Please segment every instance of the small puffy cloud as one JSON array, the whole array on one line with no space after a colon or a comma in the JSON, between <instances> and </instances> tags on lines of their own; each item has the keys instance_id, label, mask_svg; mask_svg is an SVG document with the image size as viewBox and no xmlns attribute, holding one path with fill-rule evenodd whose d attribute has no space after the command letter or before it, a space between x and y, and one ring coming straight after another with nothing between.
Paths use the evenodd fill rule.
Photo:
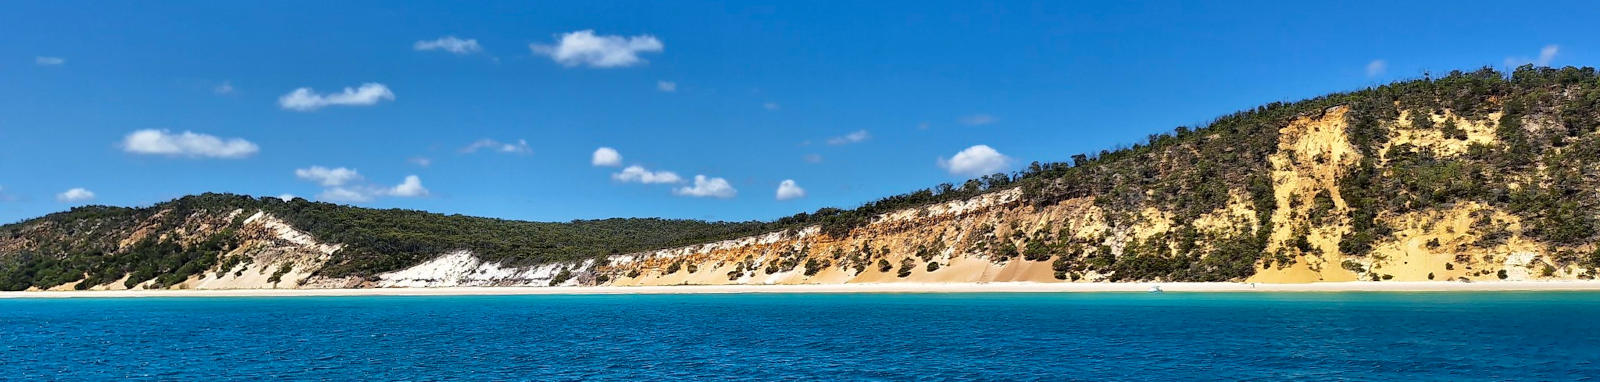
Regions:
<instances>
[{"instance_id":1,"label":"small puffy cloud","mask_svg":"<svg viewBox=\"0 0 1600 382\"><path fill-rule=\"evenodd\" d=\"M713 177L709 178L703 175L696 175L692 186L686 186L675 189L674 193L681 196L702 197L729 198L733 197L738 193L725 178Z\"/></svg>"},{"instance_id":2,"label":"small puffy cloud","mask_svg":"<svg viewBox=\"0 0 1600 382\"><path fill-rule=\"evenodd\" d=\"M789 200L803 197L807 194L804 189L797 185L795 181L791 179L781 181L776 191L776 199L780 201Z\"/></svg>"},{"instance_id":3,"label":"small puffy cloud","mask_svg":"<svg viewBox=\"0 0 1600 382\"><path fill-rule=\"evenodd\" d=\"M805 161L809 163L820 163L823 161L823 157L818 154L806 154L801 158Z\"/></svg>"},{"instance_id":4,"label":"small puffy cloud","mask_svg":"<svg viewBox=\"0 0 1600 382\"><path fill-rule=\"evenodd\" d=\"M354 181L360 180L363 177L355 170L342 167L334 168L328 168L320 166L310 166L312 167L294 170L296 177L305 180L316 182L321 185L327 187L332 187L341 186Z\"/></svg>"},{"instance_id":5,"label":"small puffy cloud","mask_svg":"<svg viewBox=\"0 0 1600 382\"><path fill-rule=\"evenodd\" d=\"M556 62L569 67L584 65L597 68L609 68L633 66L648 62L638 56L641 53L663 52L664 46L660 40L650 35L642 35L627 37L616 35L596 35L593 30L581 30L559 35L556 45L531 44L530 48L534 53L551 57Z\"/></svg>"},{"instance_id":6,"label":"small puffy cloud","mask_svg":"<svg viewBox=\"0 0 1600 382\"><path fill-rule=\"evenodd\" d=\"M487 149L502 153L523 154L531 153L532 151L526 140L519 139L516 143L506 143L487 138L476 141L462 149L461 152L466 153L474 153L480 150Z\"/></svg>"},{"instance_id":7,"label":"small puffy cloud","mask_svg":"<svg viewBox=\"0 0 1600 382\"><path fill-rule=\"evenodd\" d=\"M1548 66L1559 52L1559 45L1547 45L1541 49L1537 62L1538 65L1543 66Z\"/></svg>"},{"instance_id":8,"label":"small puffy cloud","mask_svg":"<svg viewBox=\"0 0 1600 382\"><path fill-rule=\"evenodd\" d=\"M225 81L213 88L213 93L221 95L230 94L234 92L235 88L232 86L230 81Z\"/></svg>"},{"instance_id":9,"label":"small puffy cloud","mask_svg":"<svg viewBox=\"0 0 1600 382\"><path fill-rule=\"evenodd\" d=\"M971 176L985 175L1002 171L1009 166L1011 159L988 146L979 144L965 149L948 159L940 158L938 162L939 166L954 175Z\"/></svg>"},{"instance_id":10,"label":"small puffy cloud","mask_svg":"<svg viewBox=\"0 0 1600 382\"><path fill-rule=\"evenodd\" d=\"M774 111L778 110L782 107L780 105L774 102L766 102L762 105L765 110Z\"/></svg>"},{"instance_id":11,"label":"small puffy cloud","mask_svg":"<svg viewBox=\"0 0 1600 382\"><path fill-rule=\"evenodd\" d=\"M675 92L677 89L677 83L670 81L657 81L657 90L664 92Z\"/></svg>"},{"instance_id":12,"label":"small puffy cloud","mask_svg":"<svg viewBox=\"0 0 1600 382\"><path fill-rule=\"evenodd\" d=\"M658 171L652 172L639 165L634 165L626 168L620 172L612 175L612 179L623 182L634 182L646 184L677 183L683 181L676 173L669 171Z\"/></svg>"},{"instance_id":13,"label":"small puffy cloud","mask_svg":"<svg viewBox=\"0 0 1600 382\"><path fill-rule=\"evenodd\" d=\"M461 39L454 36L447 36L432 40L416 41L413 45L414 50L419 51L443 51L459 55L465 55L475 53L482 51L481 47L475 39Z\"/></svg>"},{"instance_id":14,"label":"small puffy cloud","mask_svg":"<svg viewBox=\"0 0 1600 382\"><path fill-rule=\"evenodd\" d=\"M609 167L620 166L622 161L622 157L618 151L609 147L600 147L593 152L591 162L593 166L605 166Z\"/></svg>"},{"instance_id":15,"label":"small puffy cloud","mask_svg":"<svg viewBox=\"0 0 1600 382\"><path fill-rule=\"evenodd\" d=\"M1508 57L1504 60L1507 67L1514 67L1526 64L1534 64L1538 66L1548 66L1559 53L1559 46L1553 44L1542 47L1536 59L1523 56Z\"/></svg>"},{"instance_id":16,"label":"small puffy cloud","mask_svg":"<svg viewBox=\"0 0 1600 382\"><path fill-rule=\"evenodd\" d=\"M407 162L421 167L427 167L431 166L432 160L426 157L412 157L407 160Z\"/></svg>"},{"instance_id":17,"label":"small puffy cloud","mask_svg":"<svg viewBox=\"0 0 1600 382\"><path fill-rule=\"evenodd\" d=\"M423 187L419 177L415 175L407 175L404 179L402 183L393 187L388 190L387 195L399 197L414 197L427 196L430 192Z\"/></svg>"},{"instance_id":18,"label":"small puffy cloud","mask_svg":"<svg viewBox=\"0 0 1600 382\"><path fill-rule=\"evenodd\" d=\"M64 64L65 62L64 58L56 57L39 56L35 58L35 64L39 66L56 66Z\"/></svg>"},{"instance_id":19,"label":"small puffy cloud","mask_svg":"<svg viewBox=\"0 0 1600 382\"><path fill-rule=\"evenodd\" d=\"M964 116L958 119L958 122L964 125L971 126L978 126L991 124L995 123L998 119L992 115L986 114L974 114L972 115Z\"/></svg>"},{"instance_id":20,"label":"small puffy cloud","mask_svg":"<svg viewBox=\"0 0 1600 382\"><path fill-rule=\"evenodd\" d=\"M136 131L125 136L121 146L125 152L136 154L176 156L195 158L219 158L232 159L248 157L258 152L260 147L242 138L220 138L215 136L187 131L178 134L174 134L167 130L145 129Z\"/></svg>"},{"instance_id":21,"label":"small puffy cloud","mask_svg":"<svg viewBox=\"0 0 1600 382\"><path fill-rule=\"evenodd\" d=\"M415 175L407 175L400 184L390 187L383 187L372 185L342 185L329 186L317 196L319 200L334 202L355 203L361 203L370 201L380 197L421 197L430 195L430 191L423 186L419 176Z\"/></svg>"},{"instance_id":22,"label":"small puffy cloud","mask_svg":"<svg viewBox=\"0 0 1600 382\"><path fill-rule=\"evenodd\" d=\"M372 200L372 196L368 193L353 189L341 187L335 187L326 189L316 197L320 200L332 202L358 203L363 202L367 202Z\"/></svg>"},{"instance_id":23,"label":"small puffy cloud","mask_svg":"<svg viewBox=\"0 0 1600 382\"><path fill-rule=\"evenodd\" d=\"M84 188L73 188L56 195L56 200L60 202L67 203L85 201L91 200L95 198L95 193Z\"/></svg>"},{"instance_id":24,"label":"small puffy cloud","mask_svg":"<svg viewBox=\"0 0 1600 382\"><path fill-rule=\"evenodd\" d=\"M863 142L871 137L867 130L859 130L842 136L834 137L828 139L827 143L831 145L840 145Z\"/></svg>"},{"instance_id":25,"label":"small puffy cloud","mask_svg":"<svg viewBox=\"0 0 1600 382\"><path fill-rule=\"evenodd\" d=\"M281 194L275 197L283 201L294 201L292 200L299 198L293 194L289 194L285 193L286 194Z\"/></svg>"},{"instance_id":26,"label":"small puffy cloud","mask_svg":"<svg viewBox=\"0 0 1600 382\"><path fill-rule=\"evenodd\" d=\"M342 92L333 94L319 94L309 87L302 87L280 97L278 102L282 108L288 110L305 112L312 111L328 106L368 106L376 104L384 100L395 100L395 94L382 83L366 83L357 88L344 88Z\"/></svg>"},{"instance_id":27,"label":"small puffy cloud","mask_svg":"<svg viewBox=\"0 0 1600 382\"><path fill-rule=\"evenodd\" d=\"M1366 66L1365 69L1366 76L1371 77L1376 77L1384 74L1387 69L1387 61L1380 59L1370 61Z\"/></svg>"}]
</instances>

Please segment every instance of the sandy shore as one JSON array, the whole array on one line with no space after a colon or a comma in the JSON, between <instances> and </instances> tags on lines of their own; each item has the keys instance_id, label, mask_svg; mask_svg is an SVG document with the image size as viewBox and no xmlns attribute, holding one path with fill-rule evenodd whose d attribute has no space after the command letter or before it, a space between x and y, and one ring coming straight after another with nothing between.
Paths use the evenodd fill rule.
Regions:
<instances>
[{"instance_id":1,"label":"sandy shore","mask_svg":"<svg viewBox=\"0 0 1600 382\"><path fill-rule=\"evenodd\" d=\"M206 297L366 296L533 295L646 294L807 293L1059 293L1082 292L1149 292L1155 285L1165 292L1433 292L1458 291L1556 291L1579 290L1600 291L1600 281L1509 281L1505 282L1341 282L1290 284L1210 283L901 283L810 285L707 285L685 286L595 287L457 287L433 288L320 289L159 290L0 292L0 298Z\"/></svg>"}]
</instances>

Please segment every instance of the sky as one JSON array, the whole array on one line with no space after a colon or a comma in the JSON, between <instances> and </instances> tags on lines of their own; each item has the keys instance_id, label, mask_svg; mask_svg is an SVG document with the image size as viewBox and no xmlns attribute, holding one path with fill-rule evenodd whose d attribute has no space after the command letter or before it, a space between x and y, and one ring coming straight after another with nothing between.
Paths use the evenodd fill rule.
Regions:
<instances>
[{"instance_id":1,"label":"sky","mask_svg":"<svg viewBox=\"0 0 1600 382\"><path fill-rule=\"evenodd\" d=\"M542 221L619 217L767 220L824 207L851 207L882 197L1114 147L1268 102L1290 101L1435 73L1525 64L1592 66L1600 39L1591 26L1597 3L1432 2L1173 2L1080 4L1072 2L958 2L917 0L864 2L584 2L174 1L152 2L18 1L0 2L0 224L89 204L144 206L203 191L300 198L364 206Z\"/></svg>"}]
</instances>

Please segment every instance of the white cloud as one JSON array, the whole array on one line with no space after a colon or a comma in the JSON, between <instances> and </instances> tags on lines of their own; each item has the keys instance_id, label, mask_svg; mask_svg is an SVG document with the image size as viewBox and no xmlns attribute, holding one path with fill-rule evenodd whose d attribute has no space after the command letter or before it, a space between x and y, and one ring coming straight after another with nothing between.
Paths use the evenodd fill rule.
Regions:
<instances>
[{"instance_id":1,"label":"white cloud","mask_svg":"<svg viewBox=\"0 0 1600 382\"><path fill-rule=\"evenodd\" d=\"M1537 58L1531 58L1523 56L1507 57L1505 61L1506 66L1511 67L1520 66L1524 64L1534 64L1538 66L1548 66L1559 53L1559 46L1552 44L1542 47Z\"/></svg>"},{"instance_id":2,"label":"white cloud","mask_svg":"<svg viewBox=\"0 0 1600 382\"><path fill-rule=\"evenodd\" d=\"M320 200L334 202L342 202L351 203L366 202L372 200L372 196L367 193L352 189L341 187L334 187L325 190L316 197Z\"/></svg>"},{"instance_id":3,"label":"white cloud","mask_svg":"<svg viewBox=\"0 0 1600 382\"><path fill-rule=\"evenodd\" d=\"M1547 45L1541 49L1537 62L1538 65L1543 66L1547 66L1559 52L1559 45Z\"/></svg>"},{"instance_id":4,"label":"white cloud","mask_svg":"<svg viewBox=\"0 0 1600 382\"><path fill-rule=\"evenodd\" d=\"M503 153L525 154L533 152L525 139L520 139L515 143L505 143L485 138L487 139L480 139L460 150L464 153L474 153L482 149L489 149Z\"/></svg>"},{"instance_id":5,"label":"white cloud","mask_svg":"<svg viewBox=\"0 0 1600 382\"><path fill-rule=\"evenodd\" d=\"M294 170L296 177L305 180L316 182L325 187L332 187L341 186L354 181L362 179L362 177L356 170L340 167L332 169L320 166L312 166L308 168Z\"/></svg>"},{"instance_id":6,"label":"white cloud","mask_svg":"<svg viewBox=\"0 0 1600 382\"><path fill-rule=\"evenodd\" d=\"M431 166L432 160L426 157L414 157L408 159L407 162L421 167L427 167Z\"/></svg>"},{"instance_id":7,"label":"white cloud","mask_svg":"<svg viewBox=\"0 0 1600 382\"><path fill-rule=\"evenodd\" d=\"M996 122L997 118L988 114L974 114L972 115L964 116L959 119L958 122L964 125L973 126L978 126L991 124Z\"/></svg>"},{"instance_id":8,"label":"white cloud","mask_svg":"<svg viewBox=\"0 0 1600 382\"><path fill-rule=\"evenodd\" d=\"M776 191L776 199L780 201L794 199L803 197L807 194L804 189L797 185L795 181L791 179L781 181Z\"/></svg>"},{"instance_id":9,"label":"white cloud","mask_svg":"<svg viewBox=\"0 0 1600 382\"><path fill-rule=\"evenodd\" d=\"M823 161L823 157L818 154L806 154L801 158L805 161L809 163L820 163Z\"/></svg>"},{"instance_id":10,"label":"white cloud","mask_svg":"<svg viewBox=\"0 0 1600 382\"><path fill-rule=\"evenodd\" d=\"M56 66L61 65L65 63L65 59L58 57L53 57L39 56L35 58L35 64L41 66Z\"/></svg>"},{"instance_id":11,"label":"white cloud","mask_svg":"<svg viewBox=\"0 0 1600 382\"><path fill-rule=\"evenodd\" d=\"M255 144L240 138L225 139L210 135L185 131L179 134L174 134L166 130L146 129L135 131L125 136L121 146L125 152L136 154L178 156L196 158L200 157L236 159L251 156L259 151L259 147Z\"/></svg>"},{"instance_id":12,"label":"white cloud","mask_svg":"<svg viewBox=\"0 0 1600 382\"><path fill-rule=\"evenodd\" d=\"M232 94L236 89L232 86L230 81L225 81L212 89L215 94Z\"/></svg>"},{"instance_id":13,"label":"white cloud","mask_svg":"<svg viewBox=\"0 0 1600 382\"><path fill-rule=\"evenodd\" d=\"M626 168L619 172L612 175L612 179L623 182L634 182L647 184L670 183L678 183L683 180L676 173L669 171L658 171L652 172L639 165L634 165Z\"/></svg>"},{"instance_id":14,"label":"white cloud","mask_svg":"<svg viewBox=\"0 0 1600 382\"><path fill-rule=\"evenodd\" d=\"M428 51L441 50L459 55L463 55L475 53L482 51L481 47L475 39L461 39L454 36L446 36L430 41L427 40L415 42L413 46L415 51Z\"/></svg>"},{"instance_id":15,"label":"white cloud","mask_svg":"<svg viewBox=\"0 0 1600 382\"><path fill-rule=\"evenodd\" d=\"M324 95L315 93L313 89L306 87L299 88L280 97L279 104L283 109L297 111L313 111L328 106L370 106L384 100L395 100L395 94L384 85L379 83L366 83L357 88L345 87L341 93Z\"/></svg>"},{"instance_id":16,"label":"white cloud","mask_svg":"<svg viewBox=\"0 0 1600 382\"><path fill-rule=\"evenodd\" d=\"M380 187L372 185L347 186L343 185L332 185L327 188L317 196L319 200L334 202L357 203L367 202L379 197L420 197L429 195L430 191L423 186L420 179L417 175L407 175L400 184L390 187Z\"/></svg>"},{"instance_id":17,"label":"white cloud","mask_svg":"<svg viewBox=\"0 0 1600 382\"><path fill-rule=\"evenodd\" d=\"M675 92L677 89L677 83L670 81L658 81L657 86L658 90L664 92Z\"/></svg>"},{"instance_id":18,"label":"white cloud","mask_svg":"<svg viewBox=\"0 0 1600 382\"><path fill-rule=\"evenodd\" d=\"M979 144L965 149L948 159L940 158L937 164L954 175L975 176L991 174L1005 170L1011 162L1011 158L1005 156L988 146Z\"/></svg>"},{"instance_id":19,"label":"white cloud","mask_svg":"<svg viewBox=\"0 0 1600 382\"><path fill-rule=\"evenodd\" d=\"M771 111L775 111L780 109L781 107L780 105L774 102L766 102L762 105L764 109Z\"/></svg>"},{"instance_id":20,"label":"white cloud","mask_svg":"<svg viewBox=\"0 0 1600 382\"><path fill-rule=\"evenodd\" d=\"M650 35L642 35L627 37L616 35L596 35L593 30L582 30L559 35L559 40L556 45L529 44L534 53L551 57L554 61L569 67L583 65L599 68L628 67L648 62L639 57L639 53L662 52L665 47L660 40Z\"/></svg>"},{"instance_id":21,"label":"white cloud","mask_svg":"<svg viewBox=\"0 0 1600 382\"><path fill-rule=\"evenodd\" d=\"M600 147L593 152L591 162L593 166L610 166L608 167L620 166L622 161L622 157L618 151L609 147Z\"/></svg>"},{"instance_id":22,"label":"white cloud","mask_svg":"<svg viewBox=\"0 0 1600 382\"><path fill-rule=\"evenodd\" d=\"M693 186L686 186L675 189L674 193L681 196L702 197L730 198L735 196L738 192L723 178L717 177L709 178L703 175L695 175Z\"/></svg>"},{"instance_id":23,"label":"white cloud","mask_svg":"<svg viewBox=\"0 0 1600 382\"><path fill-rule=\"evenodd\" d=\"M292 200L299 198L293 194L289 194L285 193L286 194L281 194L275 197L283 201L294 201Z\"/></svg>"},{"instance_id":24,"label":"white cloud","mask_svg":"<svg viewBox=\"0 0 1600 382\"><path fill-rule=\"evenodd\" d=\"M863 142L871 137L867 130L859 130L842 136L834 137L828 139L827 143L831 145L840 145Z\"/></svg>"},{"instance_id":25,"label":"white cloud","mask_svg":"<svg viewBox=\"0 0 1600 382\"><path fill-rule=\"evenodd\" d=\"M430 192L423 187L419 177L415 175L409 175L404 178L402 183L393 187L388 190L387 194L392 196L403 197L414 197L427 196Z\"/></svg>"},{"instance_id":26,"label":"white cloud","mask_svg":"<svg viewBox=\"0 0 1600 382\"><path fill-rule=\"evenodd\" d=\"M1387 69L1387 61L1380 59L1370 61L1366 66L1365 69L1366 76L1371 77L1376 77L1385 73Z\"/></svg>"},{"instance_id":27,"label":"white cloud","mask_svg":"<svg viewBox=\"0 0 1600 382\"><path fill-rule=\"evenodd\" d=\"M73 202L86 201L95 198L95 193L83 188L73 188L56 195L56 201L67 203Z\"/></svg>"}]
</instances>

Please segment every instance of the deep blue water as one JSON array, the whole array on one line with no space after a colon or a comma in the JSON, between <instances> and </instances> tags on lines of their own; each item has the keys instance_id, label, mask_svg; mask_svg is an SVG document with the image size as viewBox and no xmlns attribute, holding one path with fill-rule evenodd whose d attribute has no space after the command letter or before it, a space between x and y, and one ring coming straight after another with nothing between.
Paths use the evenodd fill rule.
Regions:
<instances>
[{"instance_id":1,"label":"deep blue water","mask_svg":"<svg viewBox=\"0 0 1600 382\"><path fill-rule=\"evenodd\" d=\"M754 379L821 380L1274 380L1299 379L1458 380L1574 380L1600 377L1600 293L1563 292L1501 293L1272 293L886 294L200 298L0 300L0 380L80 380L351 379L388 380L501 379L731 380Z\"/></svg>"}]
</instances>

